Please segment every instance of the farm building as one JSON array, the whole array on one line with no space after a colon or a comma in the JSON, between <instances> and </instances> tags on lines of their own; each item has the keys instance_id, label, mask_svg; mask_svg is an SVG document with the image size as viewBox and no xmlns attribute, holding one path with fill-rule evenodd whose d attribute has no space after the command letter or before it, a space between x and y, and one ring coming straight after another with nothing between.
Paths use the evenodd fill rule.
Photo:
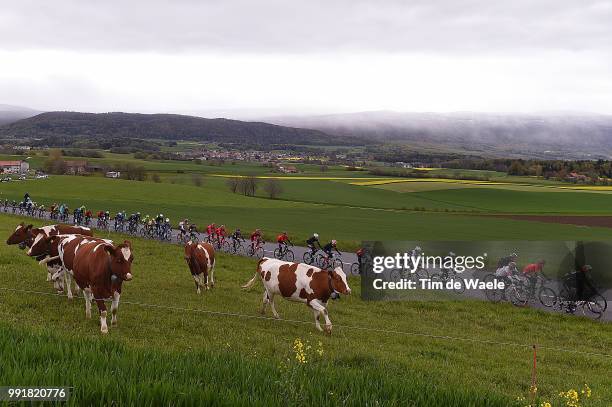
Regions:
<instances>
[{"instance_id":1,"label":"farm building","mask_svg":"<svg viewBox=\"0 0 612 407\"><path fill-rule=\"evenodd\" d=\"M87 168L87 163L88 162L79 160L77 161L67 161L65 162L66 170L66 174L74 174L72 175L82 174L86 172Z\"/></svg>"},{"instance_id":2,"label":"farm building","mask_svg":"<svg viewBox=\"0 0 612 407\"><path fill-rule=\"evenodd\" d=\"M0 171L6 173L24 173L28 172L29 168L29 163L25 161L0 161Z\"/></svg>"}]
</instances>

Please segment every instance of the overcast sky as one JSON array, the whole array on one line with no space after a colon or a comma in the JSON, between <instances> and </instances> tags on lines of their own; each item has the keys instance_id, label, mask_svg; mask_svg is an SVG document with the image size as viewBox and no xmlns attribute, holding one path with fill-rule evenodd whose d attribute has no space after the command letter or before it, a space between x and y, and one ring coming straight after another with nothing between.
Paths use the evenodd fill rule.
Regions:
<instances>
[{"instance_id":1,"label":"overcast sky","mask_svg":"<svg viewBox=\"0 0 612 407\"><path fill-rule=\"evenodd\" d=\"M446 0L386 1L334 0L274 1L264 0L174 1L4 0L0 9L0 103L28 106L43 110L172 112L248 114L302 114L375 110L420 111L484 111L508 112L583 111L612 114L612 1L570 0Z\"/></svg>"}]
</instances>

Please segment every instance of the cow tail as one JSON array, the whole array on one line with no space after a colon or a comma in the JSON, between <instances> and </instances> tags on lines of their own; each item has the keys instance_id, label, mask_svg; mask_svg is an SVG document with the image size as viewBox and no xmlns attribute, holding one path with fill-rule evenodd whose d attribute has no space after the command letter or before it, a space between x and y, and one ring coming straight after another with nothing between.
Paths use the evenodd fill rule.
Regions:
<instances>
[{"instance_id":1,"label":"cow tail","mask_svg":"<svg viewBox=\"0 0 612 407\"><path fill-rule=\"evenodd\" d=\"M243 289L249 289L253 287L253 286L256 282L257 278L260 274L260 270L261 270L260 266L263 261L261 259L258 264L257 269L254 275L251 280L250 280L241 287Z\"/></svg>"}]
</instances>

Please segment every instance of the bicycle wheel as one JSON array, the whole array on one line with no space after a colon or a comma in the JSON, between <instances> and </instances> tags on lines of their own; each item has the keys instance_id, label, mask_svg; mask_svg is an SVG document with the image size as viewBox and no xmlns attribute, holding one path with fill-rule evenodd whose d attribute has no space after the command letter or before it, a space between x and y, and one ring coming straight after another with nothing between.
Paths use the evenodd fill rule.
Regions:
<instances>
[{"instance_id":1,"label":"bicycle wheel","mask_svg":"<svg viewBox=\"0 0 612 407\"><path fill-rule=\"evenodd\" d=\"M583 308L589 311L595 319L600 319L607 307L607 302L603 296L596 294L592 298L585 302Z\"/></svg>"},{"instance_id":2,"label":"bicycle wheel","mask_svg":"<svg viewBox=\"0 0 612 407\"><path fill-rule=\"evenodd\" d=\"M287 249L284 256L284 259L289 262L293 262L295 258L293 251L289 249Z\"/></svg>"},{"instance_id":3,"label":"bicycle wheel","mask_svg":"<svg viewBox=\"0 0 612 407\"><path fill-rule=\"evenodd\" d=\"M343 264L342 260L337 258L333 262L333 267L334 269L338 268L343 269Z\"/></svg>"},{"instance_id":4,"label":"bicycle wheel","mask_svg":"<svg viewBox=\"0 0 612 407\"><path fill-rule=\"evenodd\" d=\"M260 259L264 257L264 248L261 246L260 246L255 249L254 256Z\"/></svg>"},{"instance_id":5,"label":"bicycle wheel","mask_svg":"<svg viewBox=\"0 0 612 407\"><path fill-rule=\"evenodd\" d=\"M492 302L497 303L505 299L505 294L504 289L498 289L492 288L494 289L485 289L485 296L488 300ZM484 283L492 283L498 278L493 274L489 274L484 277Z\"/></svg>"},{"instance_id":6,"label":"bicycle wheel","mask_svg":"<svg viewBox=\"0 0 612 407\"><path fill-rule=\"evenodd\" d=\"M325 266L325 258L323 255L319 254L318 253L315 257L315 258L314 262L317 267L321 268Z\"/></svg>"},{"instance_id":7,"label":"bicycle wheel","mask_svg":"<svg viewBox=\"0 0 612 407\"><path fill-rule=\"evenodd\" d=\"M465 292L466 288L465 282L463 278L457 275L453 278L453 291L457 294L462 294Z\"/></svg>"},{"instance_id":8,"label":"bicycle wheel","mask_svg":"<svg viewBox=\"0 0 612 407\"><path fill-rule=\"evenodd\" d=\"M227 241L223 241L221 248L222 251L226 253L231 253L232 249L232 245Z\"/></svg>"},{"instance_id":9,"label":"bicycle wheel","mask_svg":"<svg viewBox=\"0 0 612 407\"><path fill-rule=\"evenodd\" d=\"M282 256L281 256L282 254L280 249L278 248L276 248L273 253L275 258L281 260L282 260Z\"/></svg>"},{"instance_id":10,"label":"bicycle wheel","mask_svg":"<svg viewBox=\"0 0 612 407\"><path fill-rule=\"evenodd\" d=\"M361 271L360 268L359 263L356 262L351 265L351 270L350 268L351 274L355 275L359 275Z\"/></svg>"},{"instance_id":11,"label":"bicycle wheel","mask_svg":"<svg viewBox=\"0 0 612 407\"><path fill-rule=\"evenodd\" d=\"M517 284L511 284L506 291L506 296L514 306L525 306L528 301L528 293L524 286Z\"/></svg>"},{"instance_id":12,"label":"bicycle wheel","mask_svg":"<svg viewBox=\"0 0 612 407\"><path fill-rule=\"evenodd\" d=\"M419 269L415 271L414 276L415 276L417 280L425 279L429 279L429 274L427 270L425 269Z\"/></svg>"},{"instance_id":13,"label":"bicycle wheel","mask_svg":"<svg viewBox=\"0 0 612 407\"><path fill-rule=\"evenodd\" d=\"M546 287L541 287L538 294L538 298L541 304L546 307L552 307L556 305L557 301L557 296L555 292L552 288Z\"/></svg>"},{"instance_id":14,"label":"bicycle wheel","mask_svg":"<svg viewBox=\"0 0 612 407\"><path fill-rule=\"evenodd\" d=\"M305 264L311 265L314 260L313 255L310 251L306 251L303 256L303 260Z\"/></svg>"}]
</instances>

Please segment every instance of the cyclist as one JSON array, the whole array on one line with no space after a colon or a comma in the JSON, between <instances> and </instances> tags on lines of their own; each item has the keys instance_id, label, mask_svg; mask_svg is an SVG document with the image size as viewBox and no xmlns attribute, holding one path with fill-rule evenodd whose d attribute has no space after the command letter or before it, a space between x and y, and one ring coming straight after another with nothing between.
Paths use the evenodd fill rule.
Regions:
<instances>
[{"instance_id":1,"label":"cyclist","mask_svg":"<svg viewBox=\"0 0 612 407\"><path fill-rule=\"evenodd\" d=\"M187 228L189 227L189 223L188 219L183 219L185 220L180 221L178 225L181 238L184 238L187 233Z\"/></svg>"},{"instance_id":2,"label":"cyclist","mask_svg":"<svg viewBox=\"0 0 612 407\"><path fill-rule=\"evenodd\" d=\"M156 233L159 237L161 230L162 224L164 220L164 215L161 213L157 215L157 216L155 219L155 225Z\"/></svg>"},{"instance_id":3,"label":"cyclist","mask_svg":"<svg viewBox=\"0 0 612 407\"><path fill-rule=\"evenodd\" d=\"M216 225L213 223L212 223L208 225L206 229L207 237L209 242L210 242L211 244L215 237Z\"/></svg>"},{"instance_id":4,"label":"cyclist","mask_svg":"<svg viewBox=\"0 0 612 407\"><path fill-rule=\"evenodd\" d=\"M195 223L191 223L188 228L191 240L196 240L198 232L197 230L197 226Z\"/></svg>"},{"instance_id":5,"label":"cyclist","mask_svg":"<svg viewBox=\"0 0 612 407\"><path fill-rule=\"evenodd\" d=\"M251 249L254 253L255 252L256 246L261 242L262 238L262 233L260 229L256 229L250 236L251 245Z\"/></svg>"},{"instance_id":6,"label":"cyclist","mask_svg":"<svg viewBox=\"0 0 612 407\"><path fill-rule=\"evenodd\" d=\"M239 241L243 241L245 240L242 235L241 232L240 228L237 228L230 236L230 237L232 240L233 247L234 253L237 249L237 245Z\"/></svg>"},{"instance_id":7,"label":"cyclist","mask_svg":"<svg viewBox=\"0 0 612 407\"><path fill-rule=\"evenodd\" d=\"M221 225L220 227L215 230L215 232L217 240L219 247L221 247L222 241L225 238L226 234L226 230L224 225Z\"/></svg>"},{"instance_id":8,"label":"cyclist","mask_svg":"<svg viewBox=\"0 0 612 407\"><path fill-rule=\"evenodd\" d=\"M334 239L327 244L322 248L323 251L326 255L328 260L332 259L333 257L333 253L334 251L339 255L343 254L337 249L337 241Z\"/></svg>"},{"instance_id":9,"label":"cyclist","mask_svg":"<svg viewBox=\"0 0 612 407\"><path fill-rule=\"evenodd\" d=\"M362 265L363 256L365 255L365 248L361 247L355 253L357 257L357 261L360 269L361 269Z\"/></svg>"},{"instance_id":10,"label":"cyclist","mask_svg":"<svg viewBox=\"0 0 612 407\"><path fill-rule=\"evenodd\" d=\"M516 264L518 256L515 252L510 255L505 257L500 258L497 264L497 268L495 274L495 275L499 277L508 276L512 275L513 271L512 269Z\"/></svg>"},{"instance_id":11,"label":"cyclist","mask_svg":"<svg viewBox=\"0 0 612 407\"><path fill-rule=\"evenodd\" d=\"M289 238L287 234L287 232L282 232L282 234L278 235L277 238L278 247L280 252L283 253L287 250L288 243L289 244L293 246L293 245Z\"/></svg>"},{"instance_id":12,"label":"cyclist","mask_svg":"<svg viewBox=\"0 0 612 407\"><path fill-rule=\"evenodd\" d=\"M85 223L88 224L93 216L92 211L88 209L85 213Z\"/></svg>"},{"instance_id":13,"label":"cyclist","mask_svg":"<svg viewBox=\"0 0 612 407\"><path fill-rule=\"evenodd\" d=\"M532 290L536 288L538 274L542 272L545 264L545 260L540 260L535 263L532 263L525 266L522 271L523 274L527 279Z\"/></svg>"},{"instance_id":14,"label":"cyclist","mask_svg":"<svg viewBox=\"0 0 612 407\"><path fill-rule=\"evenodd\" d=\"M319 236L318 233L313 233L313 234L310 238L306 240L307 247L311 250L311 254L314 256L318 249L322 249L322 247L319 240ZM316 245L317 246L319 247L317 249Z\"/></svg>"}]
</instances>

